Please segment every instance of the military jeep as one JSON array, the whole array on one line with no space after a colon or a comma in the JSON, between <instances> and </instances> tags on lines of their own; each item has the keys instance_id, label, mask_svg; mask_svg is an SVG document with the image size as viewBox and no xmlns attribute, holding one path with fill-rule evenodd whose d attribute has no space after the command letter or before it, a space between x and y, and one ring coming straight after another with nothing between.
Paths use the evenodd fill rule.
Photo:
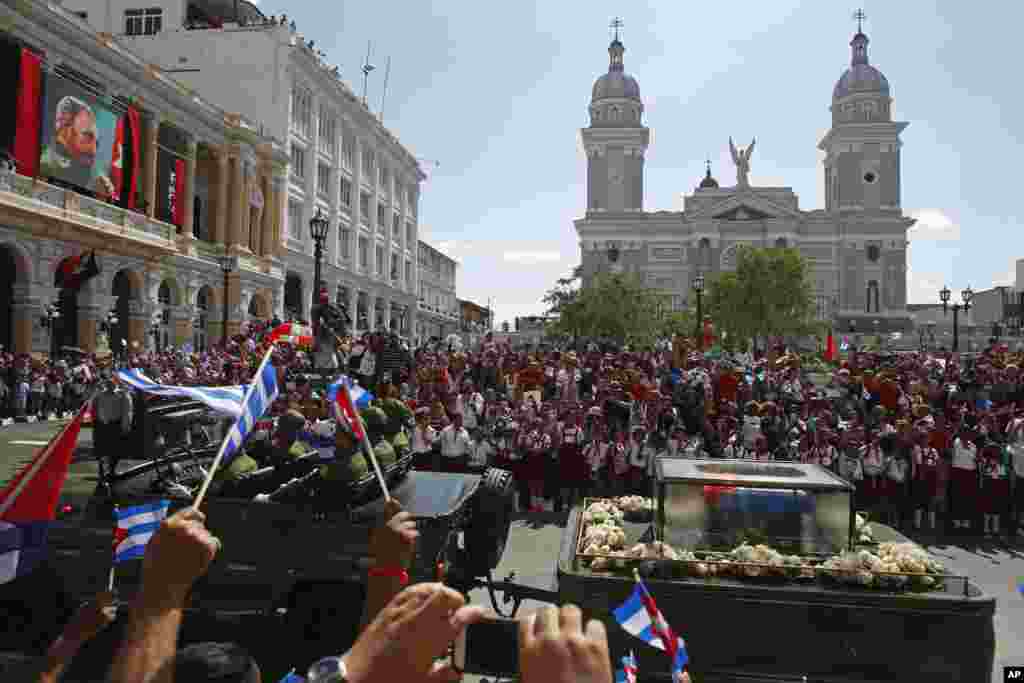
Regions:
<instances>
[{"instance_id":1,"label":"military jeep","mask_svg":"<svg viewBox=\"0 0 1024 683\"><path fill-rule=\"evenodd\" d=\"M350 497L342 504L325 496L280 495L287 485L269 493L267 502L210 494L202 504L209 528L223 541L223 549L194 591L192 603L199 612L280 617L298 643L315 643L322 636L340 643L356 633L363 599L370 535L382 514L384 502L373 474L350 484ZM180 432L182 415L194 423L217 421L188 401L176 406L162 404L149 415L163 448L149 450L150 459L123 463L116 473L103 472L87 500L62 500L58 518L49 530L50 562L43 570L0 587L0 611L9 617L0 632L1 649L34 652L55 636L75 605L106 587L111 567L114 505L136 505L149 500L170 498L172 511L191 505L191 498L180 494L200 484L218 451L218 439L169 438ZM411 471L411 456L405 456L383 471L391 493L416 519L420 535L410 573L412 581L435 580L442 564L451 586L468 591L473 579L489 577L504 553L514 510L514 489L510 472L494 469L471 475ZM140 582L141 561L118 564L115 583L121 598L129 598ZM319 454L303 456L314 466Z\"/></svg>"}]
</instances>

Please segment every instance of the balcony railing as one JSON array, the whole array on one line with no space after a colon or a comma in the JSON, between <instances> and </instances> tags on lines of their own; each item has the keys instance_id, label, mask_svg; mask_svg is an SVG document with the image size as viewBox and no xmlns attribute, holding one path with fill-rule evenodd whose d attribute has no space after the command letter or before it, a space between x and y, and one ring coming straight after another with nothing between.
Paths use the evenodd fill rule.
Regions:
<instances>
[{"instance_id":1,"label":"balcony railing","mask_svg":"<svg viewBox=\"0 0 1024 683\"><path fill-rule=\"evenodd\" d=\"M26 176L11 174L10 179L12 187L9 191L0 193L4 201L22 208L35 211L65 220L81 223L99 231L123 236L157 245L171 247L177 231L176 227L132 210L125 209L64 188L55 186Z\"/></svg>"}]
</instances>

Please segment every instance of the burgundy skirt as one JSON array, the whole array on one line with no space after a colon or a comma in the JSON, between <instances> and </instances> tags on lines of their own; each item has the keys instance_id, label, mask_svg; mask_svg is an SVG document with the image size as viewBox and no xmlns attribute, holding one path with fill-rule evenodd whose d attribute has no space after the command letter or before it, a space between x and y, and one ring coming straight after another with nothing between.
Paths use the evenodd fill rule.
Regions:
<instances>
[{"instance_id":1,"label":"burgundy skirt","mask_svg":"<svg viewBox=\"0 0 1024 683\"><path fill-rule=\"evenodd\" d=\"M881 479L880 477L874 477L866 476L861 480L856 483L856 487L857 505L862 508L867 508L873 506L878 501L880 494L880 489L878 484Z\"/></svg>"},{"instance_id":2,"label":"burgundy skirt","mask_svg":"<svg viewBox=\"0 0 1024 683\"><path fill-rule=\"evenodd\" d=\"M986 477L983 481L982 495L980 500L982 511L986 514L1000 514L1008 509L1009 485L1009 481L1007 478L995 479Z\"/></svg>"},{"instance_id":3,"label":"burgundy skirt","mask_svg":"<svg viewBox=\"0 0 1024 683\"><path fill-rule=\"evenodd\" d=\"M563 445L559 448L558 463L562 485L572 485L587 481L590 474L590 468L583 455L582 448L577 445Z\"/></svg>"},{"instance_id":4,"label":"burgundy skirt","mask_svg":"<svg viewBox=\"0 0 1024 683\"><path fill-rule=\"evenodd\" d=\"M968 470L960 468L951 468L950 476L952 487L953 505L958 514L972 514L979 511L979 491L977 474L976 470Z\"/></svg>"},{"instance_id":5,"label":"burgundy skirt","mask_svg":"<svg viewBox=\"0 0 1024 683\"><path fill-rule=\"evenodd\" d=\"M544 453L529 453L520 461L519 470L519 476L522 480L530 482L542 482L545 478L548 458L548 454Z\"/></svg>"}]
</instances>

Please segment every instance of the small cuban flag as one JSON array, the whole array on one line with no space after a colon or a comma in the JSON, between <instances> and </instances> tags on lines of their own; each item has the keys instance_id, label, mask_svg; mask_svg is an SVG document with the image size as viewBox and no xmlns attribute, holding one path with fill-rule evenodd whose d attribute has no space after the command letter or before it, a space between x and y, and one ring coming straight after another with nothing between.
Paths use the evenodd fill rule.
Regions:
<instances>
[{"instance_id":1,"label":"small cuban flag","mask_svg":"<svg viewBox=\"0 0 1024 683\"><path fill-rule=\"evenodd\" d=\"M625 631L652 646L666 652L671 660L673 680L682 680L682 675L688 658L683 638L677 636L660 611L638 573L634 571L636 585L633 592L625 602L613 611L615 619Z\"/></svg>"},{"instance_id":2,"label":"small cuban flag","mask_svg":"<svg viewBox=\"0 0 1024 683\"><path fill-rule=\"evenodd\" d=\"M130 560L143 558L145 546L168 514L170 502L166 499L155 502L136 506L115 509L115 515L117 522L114 534L114 564Z\"/></svg>"},{"instance_id":3,"label":"small cuban flag","mask_svg":"<svg viewBox=\"0 0 1024 683\"><path fill-rule=\"evenodd\" d=\"M336 412L349 426L356 437L360 439L364 437L358 412L368 407L374 398L373 394L356 384L347 376L342 376L328 387L328 398L331 403L336 406Z\"/></svg>"},{"instance_id":4,"label":"small cuban flag","mask_svg":"<svg viewBox=\"0 0 1024 683\"><path fill-rule=\"evenodd\" d=\"M634 654L631 650L628 656L622 657L622 668L616 671L615 678L615 683L637 683L638 669Z\"/></svg>"}]
</instances>

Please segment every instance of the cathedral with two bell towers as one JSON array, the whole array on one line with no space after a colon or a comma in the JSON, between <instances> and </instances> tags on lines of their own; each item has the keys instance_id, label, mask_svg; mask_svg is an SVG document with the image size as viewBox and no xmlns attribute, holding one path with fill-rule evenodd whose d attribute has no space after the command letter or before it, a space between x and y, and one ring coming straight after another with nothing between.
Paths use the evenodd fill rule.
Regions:
<instances>
[{"instance_id":1,"label":"cathedral with two bell towers","mask_svg":"<svg viewBox=\"0 0 1024 683\"><path fill-rule=\"evenodd\" d=\"M650 139L638 82L624 70L625 47L619 37L620 20L611 23L616 34L609 47L609 70L594 83L589 109L589 126L580 131L587 160L586 214L574 222L579 241L584 285L599 272L633 273L671 298L673 308L684 308L692 295L691 282L699 275L707 276L734 269L739 245L797 247L810 266L818 319L833 322L840 331L888 332L909 330L911 322L906 309L908 229L915 223L901 210L900 134L908 124L892 120L890 87L887 78L868 61L868 38L861 29L862 12L857 11L858 29L850 43L850 65L832 89L831 128L819 143L826 196L823 209L803 210L790 187L760 187L749 185L747 174L756 161L754 140L744 147L729 141L736 170L736 185L721 187L709 169L692 193L685 195L683 211L646 211L643 205L644 159Z\"/></svg>"}]
</instances>

